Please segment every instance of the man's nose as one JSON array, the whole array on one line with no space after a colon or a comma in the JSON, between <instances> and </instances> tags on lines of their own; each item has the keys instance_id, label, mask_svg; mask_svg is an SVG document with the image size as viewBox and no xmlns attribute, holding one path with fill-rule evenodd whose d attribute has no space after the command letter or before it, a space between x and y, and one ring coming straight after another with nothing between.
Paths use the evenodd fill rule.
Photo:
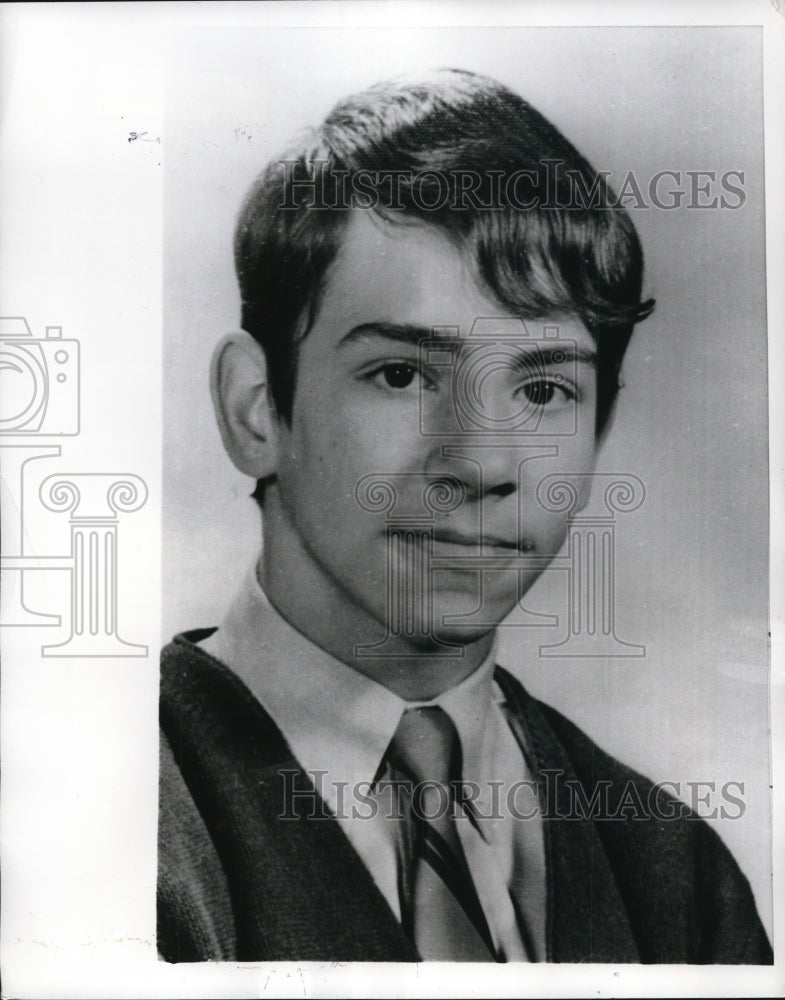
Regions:
<instances>
[{"instance_id":1,"label":"man's nose","mask_svg":"<svg viewBox=\"0 0 785 1000\"><path fill-rule=\"evenodd\" d=\"M518 489L518 461L520 449L514 448L508 440L461 435L448 439L434 439L426 459L425 472L435 480L441 478L454 478L460 482L468 502L494 498L503 499L516 493Z\"/></svg>"}]
</instances>

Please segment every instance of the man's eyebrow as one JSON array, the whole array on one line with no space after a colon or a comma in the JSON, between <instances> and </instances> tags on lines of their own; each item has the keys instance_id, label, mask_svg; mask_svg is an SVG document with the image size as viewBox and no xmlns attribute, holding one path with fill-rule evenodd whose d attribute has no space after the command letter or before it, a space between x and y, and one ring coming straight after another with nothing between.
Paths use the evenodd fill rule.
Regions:
<instances>
[{"instance_id":1,"label":"man's eyebrow","mask_svg":"<svg viewBox=\"0 0 785 1000\"><path fill-rule=\"evenodd\" d=\"M401 324L378 321L360 324L353 328L339 340L339 348L356 341L375 337L417 347L425 341L454 341L460 339L454 333L455 327L434 328L413 324ZM523 357L529 356L542 365L551 365L574 362L597 367L597 353L593 350L580 347L573 341L543 340L519 338L515 340L515 344L519 349ZM482 343L486 337L468 339L471 344ZM509 342L513 338L501 337L497 339ZM492 344L496 338L488 337L487 340Z\"/></svg>"},{"instance_id":2,"label":"man's eyebrow","mask_svg":"<svg viewBox=\"0 0 785 1000\"><path fill-rule=\"evenodd\" d=\"M439 339L455 339L445 331L414 324L401 324L377 321L357 325L340 339L339 346L359 340L376 337L417 346L424 340Z\"/></svg>"}]
</instances>

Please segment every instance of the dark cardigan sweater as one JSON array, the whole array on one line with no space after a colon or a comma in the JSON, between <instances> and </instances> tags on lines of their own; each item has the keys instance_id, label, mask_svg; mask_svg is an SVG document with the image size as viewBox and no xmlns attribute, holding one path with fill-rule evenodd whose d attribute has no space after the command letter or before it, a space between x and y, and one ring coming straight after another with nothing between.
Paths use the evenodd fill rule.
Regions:
<instances>
[{"instance_id":1,"label":"dark cardigan sweater","mask_svg":"<svg viewBox=\"0 0 785 1000\"><path fill-rule=\"evenodd\" d=\"M193 643L210 633L203 631L177 637L162 653L158 908L158 949L166 961L237 960L418 961L417 953L335 819L324 808L314 816L315 789L298 764L269 714L230 670ZM546 958L553 962L770 964L773 956L747 881L723 843L709 825L661 791L657 814L645 813L652 783L605 753L559 713L532 698L510 674L498 667L495 676L507 699L514 733L527 752L533 778L556 788L543 821L547 869ZM632 803L615 818L564 819L575 803L577 788L589 802L596 788L607 793L607 815L614 815L620 803ZM312 794L291 796L292 787ZM671 807L679 818L663 819Z\"/></svg>"}]
</instances>

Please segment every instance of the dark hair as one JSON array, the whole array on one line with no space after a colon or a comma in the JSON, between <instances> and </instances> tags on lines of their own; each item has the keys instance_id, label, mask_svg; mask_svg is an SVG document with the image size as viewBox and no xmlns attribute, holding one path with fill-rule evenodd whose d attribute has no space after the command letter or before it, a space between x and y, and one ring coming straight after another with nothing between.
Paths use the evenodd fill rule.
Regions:
<instances>
[{"instance_id":1,"label":"dark hair","mask_svg":"<svg viewBox=\"0 0 785 1000\"><path fill-rule=\"evenodd\" d=\"M280 416L290 423L296 380L298 344L314 323L330 265L335 260L351 207L368 207L392 220L419 221L438 227L474 255L482 279L503 308L526 319L576 315L595 338L599 352L597 430L604 428L614 404L622 360L635 324L651 313L654 301L641 302L643 255L635 228L606 181L544 117L519 96L492 79L453 68L379 84L338 104L321 124L282 157L269 164L251 190L240 215L235 236L235 262L242 298L242 325L263 347L267 360L272 400Z\"/></svg>"}]
</instances>

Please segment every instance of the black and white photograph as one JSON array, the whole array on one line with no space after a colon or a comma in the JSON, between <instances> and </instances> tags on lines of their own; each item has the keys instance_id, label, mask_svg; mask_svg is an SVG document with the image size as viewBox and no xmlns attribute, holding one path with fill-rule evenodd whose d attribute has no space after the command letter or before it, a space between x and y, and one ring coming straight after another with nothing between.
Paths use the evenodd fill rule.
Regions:
<instances>
[{"instance_id":1,"label":"black and white photograph","mask_svg":"<svg viewBox=\"0 0 785 1000\"><path fill-rule=\"evenodd\" d=\"M3 510L3 976L6 996L558 995L781 995L781 663L779 659L782 450L777 421L782 215L782 140L772 136L785 18L774 3L729 10L602 6L504 5L483 17L477 4L260 4L218 5L71 5L73 30L45 4L6 21L2 205L22 252L2 248Z\"/></svg>"}]
</instances>

